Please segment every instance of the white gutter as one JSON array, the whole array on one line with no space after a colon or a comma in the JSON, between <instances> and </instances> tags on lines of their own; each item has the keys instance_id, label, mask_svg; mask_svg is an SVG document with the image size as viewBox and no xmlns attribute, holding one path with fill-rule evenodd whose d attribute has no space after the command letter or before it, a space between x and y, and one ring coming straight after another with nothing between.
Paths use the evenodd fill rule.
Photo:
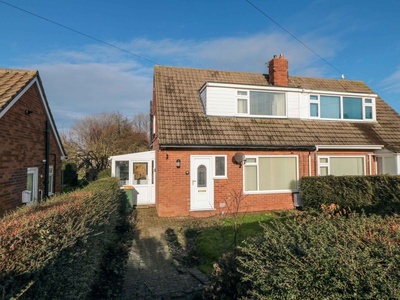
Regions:
<instances>
[{"instance_id":1,"label":"white gutter","mask_svg":"<svg viewBox=\"0 0 400 300\"><path fill-rule=\"evenodd\" d=\"M345 150L380 150L384 148L384 145L316 145L317 152L319 148L320 149L326 149Z\"/></svg>"}]
</instances>

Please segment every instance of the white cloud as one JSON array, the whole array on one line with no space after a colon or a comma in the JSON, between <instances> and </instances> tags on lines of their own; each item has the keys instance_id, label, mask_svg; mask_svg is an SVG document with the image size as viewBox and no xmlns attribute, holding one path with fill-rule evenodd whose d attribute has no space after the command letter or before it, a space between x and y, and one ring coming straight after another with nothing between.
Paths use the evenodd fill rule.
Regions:
<instances>
[{"instance_id":1,"label":"white cloud","mask_svg":"<svg viewBox=\"0 0 400 300\"><path fill-rule=\"evenodd\" d=\"M39 70L50 105L58 128L68 128L78 119L84 116L95 114L106 111L118 111L131 118L138 113L149 111L149 103L152 97L152 64L135 56L130 55L102 45L89 45L79 50L58 51L37 57L38 64L28 67ZM162 65L173 65L198 68L206 68L268 73L265 63L271 59L274 54L284 54L289 61L290 75L322 76L332 71L320 59L289 36L283 34L273 33L269 34L261 33L255 35L240 37L226 37L218 39L204 40L176 40L168 39L160 40L138 39L128 44L118 44L117 46L149 59L153 60ZM317 37L310 35L303 37L305 42L315 51L327 59L336 55L335 49L339 49L337 39L333 37Z\"/></svg>"},{"instance_id":2,"label":"white cloud","mask_svg":"<svg viewBox=\"0 0 400 300\"><path fill-rule=\"evenodd\" d=\"M274 55L284 54L289 60L291 70L295 73L303 72L308 73L312 73L304 69L314 64L321 65L322 61L317 56L294 39L286 34L276 33L261 33L243 37L226 37L201 41L193 40L177 40L165 39L160 41L156 41L141 39L135 40L128 44L120 46L133 49L141 53L145 53L151 57L157 57L158 63L164 64L217 69L224 69L240 71L261 72L267 71L265 65ZM317 37L310 34L299 39L306 43L312 49L326 59L335 56L336 52L342 49L337 38L333 36Z\"/></svg>"},{"instance_id":3,"label":"white cloud","mask_svg":"<svg viewBox=\"0 0 400 300\"><path fill-rule=\"evenodd\" d=\"M383 87L383 90L388 92L395 93L400 93L400 67L398 67L396 71L389 76L382 80L383 81L379 84Z\"/></svg>"},{"instance_id":4,"label":"white cloud","mask_svg":"<svg viewBox=\"0 0 400 300\"><path fill-rule=\"evenodd\" d=\"M84 64L64 64L34 66L39 70L44 86L46 94L56 122L59 126L68 127L78 119L84 116L98 113L106 111L119 111L128 117L132 117L138 113L149 111L149 101L152 95L152 76L141 74L131 69L129 64L98 64L94 63Z\"/></svg>"}]
</instances>

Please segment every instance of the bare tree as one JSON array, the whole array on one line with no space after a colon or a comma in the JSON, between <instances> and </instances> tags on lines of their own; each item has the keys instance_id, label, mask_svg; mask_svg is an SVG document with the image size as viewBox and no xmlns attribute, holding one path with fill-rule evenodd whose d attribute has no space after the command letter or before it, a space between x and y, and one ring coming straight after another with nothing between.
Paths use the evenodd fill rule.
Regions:
<instances>
[{"instance_id":1,"label":"bare tree","mask_svg":"<svg viewBox=\"0 0 400 300\"><path fill-rule=\"evenodd\" d=\"M74 123L67 135L61 135L69 157L69 161L77 164L78 169L95 170L100 171L108 167L108 156L144 151L149 149L148 124L146 126L146 117L141 114L137 115L133 120L129 120L120 113L116 112L104 112L99 114L85 117Z\"/></svg>"},{"instance_id":2,"label":"bare tree","mask_svg":"<svg viewBox=\"0 0 400 300\"><path fill-rule=\"evenodd\" d=\"M133 124L133 128L137 131L149 133L150 128L150 116L147 114L143 113L139 113L134 117L132 122Z\"/></svg>"}]
</instances>

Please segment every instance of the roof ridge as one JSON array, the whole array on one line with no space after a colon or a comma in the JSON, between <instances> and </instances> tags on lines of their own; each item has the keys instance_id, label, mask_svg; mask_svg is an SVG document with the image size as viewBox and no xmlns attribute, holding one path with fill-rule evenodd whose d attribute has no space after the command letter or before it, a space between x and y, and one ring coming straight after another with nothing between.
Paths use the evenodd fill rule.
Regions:
<instances>
[{"instance_id":1,"label":"roof ridge","mask_svg":"<svg viewBox=\"0 0 400 300\"><path fill-rule=\"evenodd\" d=\"M172 66L159 65L155 65L154 68L157 69L163 69L161 68L170 69L180 70L195 71L200 71L219 72L223 72L239 74L249 74L266 75L270 75L267 73L252 72L244 71L222 70L217 69L201 68L188 67ZM360 80L340 79L333 78L315 77L310 76L294 75L290 75L287 77L294 79L296 78L309 79L330 80L344 82L360 82L364 84L365 84L364 81Z\"/></svg>"}]
</instances>

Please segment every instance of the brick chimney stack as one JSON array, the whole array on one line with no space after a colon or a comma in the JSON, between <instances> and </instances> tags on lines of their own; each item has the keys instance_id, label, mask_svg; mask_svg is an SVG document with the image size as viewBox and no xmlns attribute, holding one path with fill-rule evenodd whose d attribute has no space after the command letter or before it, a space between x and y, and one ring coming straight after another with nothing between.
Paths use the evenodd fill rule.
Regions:
<instances>
[{"instance_id":1,"label":"brick chimney stack","mask_svg":"<svg viewBox=\"0 0 400 300\"><path fill-rule=\"evenodd\" d=\"M273 58L269 63L269 78L270 84L278 86L288 86L288 60L284 58L285 57L281 54L278 59L276 55L275 54Z\"/></svg>"}]
</instances>

